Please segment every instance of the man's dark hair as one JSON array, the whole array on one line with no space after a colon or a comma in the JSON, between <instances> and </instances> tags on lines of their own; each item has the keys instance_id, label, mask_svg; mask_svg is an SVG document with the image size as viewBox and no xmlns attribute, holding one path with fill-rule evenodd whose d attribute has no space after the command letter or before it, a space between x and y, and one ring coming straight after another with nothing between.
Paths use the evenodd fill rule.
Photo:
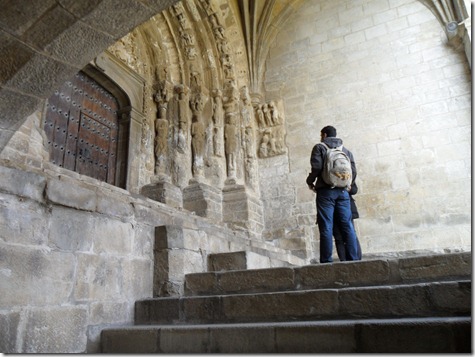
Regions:
<instances>
[{"instance_id":1,"label":"man's dark hair","mask_svg":"<svg viewBox=\"0 0 475 357\"><path fill-rule=\"evenodd\" d=\"M337 133L336 128L335 128L332 126L325 126L321 131L322 134L326 134L328 138L329 137L336 137Z\"/></svg>"}]
</instances>

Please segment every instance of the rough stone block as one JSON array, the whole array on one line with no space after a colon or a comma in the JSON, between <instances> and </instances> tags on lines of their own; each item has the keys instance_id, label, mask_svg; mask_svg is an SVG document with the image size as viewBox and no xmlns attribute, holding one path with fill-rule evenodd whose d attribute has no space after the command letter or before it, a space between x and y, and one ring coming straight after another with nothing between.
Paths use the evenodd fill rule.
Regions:
<instances>
[{"instance_id":1,"label":"rough stone block","mask_svg":"<svg viewBox=\"0 0 475 357\"><path fill-rule=\"evenodd\" d=\"M71 306L67 307L59 307L29 310L24 333L22 351L25 353L81 353L85 352L87 323L87 307L79 306Z\"/></svg>"},{"instance_id":2,"label":"rough stone block","mask_svg":"<svg viewBox=\"0 0 475 357\"><path fill-rule=\"evenodd\" d=\"M172 354L205 353L210 352L209 347L210 332L209 332L208 328L193 328L176 326L160 330L160 352Z\"/></svg>"},{"instance_id":3,"label":"rough stone block","mask_svg":"<svg viewBox=\"0 0 475 357\"><path fill-rule=\"evenodd\" d=\"M120 259L110 256L102 256L79 253L77 256L77 269L76 273L77 277L75 282L74 293L74 299L80 301L103 300L113 300L123 295L122 286L122 271Z\"/></svg>"},{"instance_id":4,"label":"rough stone block","mask_svg":"<svg viewBox=\"0 0 475 357\"><path fill-rule=\"evenodd\" d=\"M294 271L290 268L272 268L274 269L253 270L237 271L220 274L219 281L219 289L226 292L249 292L289 290L294 287Z\"/></svg>"},{"instance_id":5,"label":"rough stone block","mask_svg":"<svg viewBox=\"0 0 475 357\"><path fill-rule=\"evenodd\" d=\"M0 308L4 309L13 306L25 306L31 304L37 305L54 304L60 304L69 299L73 286L73 279L75 267L75 262L74 257L71 253L49 251L46 249L33 249L18 245L19 246L0 244L0 291L2 291L0 302Z\"/></svg>"},{"instance_id":6,"label":"rough stone block","mask_svg":"<svg viewBox=\"0 0 475 357\"><path fill-rule=\"evenodd\" d=\"M16 346L17 344L17 339L19 335L20 312L0 312L0 350L3 353L19 353L22 351L18 351Z\"/></svg>"},{"instance_id":7,"label":"rough stone block","mask_svg":"<svg viewBox=\"0 0 475 357\"><path fill-rule=\"evenodd\" d=\"M191 296L194 295L201 295L214 294L218 292L218 284L217 275L212 273L196 273L192 274L185 275L185 295Z\"/></svg>"},{"instance_id":8,"label":"rough stone block","mask_svg":"<svg viewBox=\"0 0 475 357\"><path fill-rule=\"evenodd\" d=\"M73 208L89 211L93 211L96 209L97 201L96 192L92 189L81 186L71 180L62 177L60 180L54 179L48 180L47 189L46 188L47 199L54 203Z\"/></svg>"},{"instance_id":9,"label":"rough stone block","mask_svg":"<svg viewBox=\"0 0 475 357\"><path fill-rule=\"evenodd\" d=\"M175 208L179 208L183 207L183 200L182 193L180 188L167 182L158 182L158 183L146 185L141 189L141 194L151 199L168 205Z\"/></svg>"},{"instance_id":10,"label":"rough stone block","mask_svg":"<svg viewBox=\"0 0 475 357\"><path fill-rule=\"evenodd\" d=\"M291 319L297 319L305 316L305 318L314 317L327 317L338 312L338 298L337 291L329 290L317 291L278 293L250 295L252 294L231 296L224 298L222 302L224 313L228 322L237 321L253 321L257 319L263 321L283 321Z\"/></svg>"},{"instance_id":11,"label":"rough stone block","mask_svg":"<svg viewBox=\"0 0 475 357\"><path fill-rule=\"evenodd\" d=\"M195 213L200 216L220 221L222 217L222 199L220 190L204 183L194 182L184 189L183 194L183 208Z\"/></svg>"},{"instance_id":12,"label":"rough stone block","mask_svg":"<svg viewBox=\"0 0 475 357\"><path fill-rule=\"evenodd\" d=\"M209 296L207 297L203 297L183 298L182 301L183 311L183 315L184 319L188 322L195 323L215 323L219 321L225 321L225 317L223 313L223 309L220 297L218 296ZM233 320L228 320L229 323Z\"/></svg>"},{"instance_id":13,"label":"rough stone block","mask_svg":"<svg viewBox=\"0 0 475 357\"><path fill-rule=\"evenodd\" d=\"M470 350L470 340L467 333L470 329L469 323L463 323L464 327L454 329L453 324L447 324L448 321L437 321L433 322L421 320L423 321L411 321L410 324L402 322L393 322L366 324L362 325L359 329L358 342L359 352L366 353L449 353L462 352L462 348L467 354ZM465 330L465 337L457 341L457 337L454 337L453 331L456 330ZM463 336L463 332L459 335Z\"/></svg>"},{"instance_id":14,"label":"rough stone block","mask_svg":"<svg viewBox=\"0 0 475 357\"><path fill-rule=\"evenodd\" d=\"M385 286L376 288L362 288L358 289L354 288L339 291L338 295L340 314L347 316L387 317L388 316L396 317L407 316L429 316L432 312L432 306L427 294L427 289L423 286Z\"/></svg>"},{"instance_id":15,"label":"rough stone block","mask_svg":"<svg viewBox=\"0 0 475 357\"><path fill-rule=\"evenodd\" d=\"M328 323L323 326L320 325L316 326L301 324L298 326L281 326L275 327L275 331L276 351L280 353L317 353L347 353L356 351L356 330L354 325L350 323L346 324L341 323L337 324Z\"/></svg>"},{"instance_id":16,"label":"rough stone block","mask_svg":"<svg viewBox=\"0 0 475 357\"><path fill-rule=\"evenodd\" d=\"M236 252L213 254L208 254L208 271L220 271L241 270L245 270L247 267L247 256L245 251Z\"/></svg>"},{"instance_id":17,"label":"rough stone block","mask_svg":"<svg viewBox=\"0 0 475 357\"><path fill-rule=\"evenodd\" d=\"M39 245L46 245L48 238L48 227L49 213L46 207L33 201L25 200L20 197L16 196L7 195L0 193L0 238L7 242L16 244ZM18 234L19 230L23 234Z\"/></svg>"},{"instance_id":18,"label":"rough stone block","mask_svg":"<svg viewBox=\"0 0 475 357\"><path fill-rule=\"evenodd\" d=\"M178 323L180 320L180 300L177 298L160 298L160 299L137 301L135 305L135 324L167 324Z\"/></svg>"},{"instance_id":19,"label":"rough stone block","mask_svg":"<svg viewBox=\"0 0 475 357\"><path fill-rule=\"evenodd\" d=\"M92 216L88 213L58 206L56 206L52 209L49 237L49 244L54 247L63 250L75 252L76 251L90 251L92 248L95 236L99 233L96 229L95 225L97 221L97 217Z\"/></svg>"},{"instance_id":20,"label":"rough stone block","mask_svg":"<svg viewBox=\"0 0 475 357\"><path fill-rule=\"evenodd\" d=\"M332 287L340 287L354 285L374 285L389 282L391 277L391 270L387 261L379 260L374 260L370 261L360 261L357 263L348 262L342 263L338 263L331 265L313 265L295 268L296 280L301 289L309 288Z\"/></svg>"},{"instance_id":21,"label":"rough stone block","mask_svg":"<svg viewBox=\"0 0 475 357\"><path fill-rule=\"evenodd\" d=\"M132 301L152 296L153 290L152 275L153 277L153 266L151 261L147 259L129 259L122 262L121 266L122 268L121 275L122 282L121 287L123 295Z\"/></svg>"},{"instance_id":22,"label":"rough stone block","mask_svg":"<svg viewBox=\"0 0 475 357\"><path fill-rule=\"evenodd\" d=\"M265 353L271 351L275 351L275 339L274 330L271 328L259 326L260 327L253 327L247 326L227 328L225 325L221 329L212 329L210 332L210 350L214 353Z\"/></svg>"},{"instance_id":23,"label":"rough stone block","mask_svg":"<svg viewBox=\"0 0 475 357\"><path fill-rule=\"evenodd\" d=\"M472 271L471 256L471 252L460 254L449 254L418 257L399 259L399 269L400 275L403 281L416 281L434 276L445 277L470 276Z\"/></svg>"},{"instance_id":24,"label":"rough stone block","mask_svg":"<svg viewBox=\"0 0 475 357\"><path fill-rule=\"evenodd\" d=\"M140 353L156 353L160 352L158 343L160 336L160 330L156 329L142 328L138 327L134 328L129 328L118 330L111 330L113 329L104 330L101 336L101 353L131 353L135 354Z\"/></svg>"},{"instance_id":25,"label":"rough stone block","mask_svg":"<svg viewBox=\"0 0 475 357\"><path fill-rule=\"evenodd\" d=\"M43 195L46 184L46 179L42 176L31 172L23 171L3 166L0 166L0 191L4 191L11 194L32 199L43 203Z\"/></svg>"}]
</instances>

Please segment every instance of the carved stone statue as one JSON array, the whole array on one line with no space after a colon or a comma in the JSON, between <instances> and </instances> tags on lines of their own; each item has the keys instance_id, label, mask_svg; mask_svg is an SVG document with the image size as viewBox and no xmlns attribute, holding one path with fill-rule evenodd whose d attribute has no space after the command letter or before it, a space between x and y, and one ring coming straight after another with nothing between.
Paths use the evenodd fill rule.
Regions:
<instances>
[{"instance_id":1,"label":"carved stone statue","mask_svg":"<svg viewBox=\"0 0 475 357\"><path fill-rule=\"evenodd\" d=\"M186 134L190 115L189 106L188 89L182 84L175 86L175 91L178 96L178 130L177 147L180 152L184 154L186 147L186 141L187 137Z\"/></svg>"},{"instance_id":2,"label":"carved stone statue","mask_svg":"<svg viewBox=\"0 0 475 357\"><path fill-rule=\"evenodd\" d=\"M225 142L225 151L227 163L227 170L228 178L236 178L236 157L238 149L238 129L236 125L236 115L231 113L232 114L227 115L227 122L225 126L224 132Z\"/></svg>"},{"instance_id":3,"label":"carved stone statue","mask_svg":"<svg viewBox=\"0 0 475 357\"><path fill-rule=\"evenodd\" d=\"M204 158L206 139L205 129L204 125L200 119L199 115L193 115L193 122L191 127L192 141L193 168L193 176L203 176Z\"/></svg>"},{"instance_id":4,"label":"carved stone statue","mask_svg":"<svg viewBox=\"0 0 475 357\"><path fill-rule=\"evenodd\" d=\"M262 128L266 127L265 119L264 117L264 113L262 109L263 106L262 105L258 105L256 106L256 110L257 122L259 127Z\"/></svg>"}]
</instances>

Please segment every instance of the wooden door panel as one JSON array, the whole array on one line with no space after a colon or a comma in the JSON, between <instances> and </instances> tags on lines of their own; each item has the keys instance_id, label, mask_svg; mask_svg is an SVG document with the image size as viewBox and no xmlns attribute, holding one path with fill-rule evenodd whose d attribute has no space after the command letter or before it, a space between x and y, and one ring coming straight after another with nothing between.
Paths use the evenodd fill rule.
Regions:
<instances>
[{"instance_id":1,"label":"wooden door panel","mask_svg":"<svg viewBox=\"0 0 475 357\"><path fill-rule=\"evenodd\" d=\"M79 72L72 80L67 82L49 99L44 127L50 147L50 160L58 165L77 172L113 184L117 181L115 177L118 147L117 144L119 131L118 118L118 102L111 94L83 72Z\"/></svg>"}]
</instances>

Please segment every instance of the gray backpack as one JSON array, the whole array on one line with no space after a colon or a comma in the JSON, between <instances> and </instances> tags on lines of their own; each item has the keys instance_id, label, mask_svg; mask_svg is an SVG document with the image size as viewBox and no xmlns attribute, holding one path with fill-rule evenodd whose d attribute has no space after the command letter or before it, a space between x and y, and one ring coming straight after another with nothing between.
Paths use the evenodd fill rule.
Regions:
<instances>
[{"instance_id":1,"label":"gray backpack","mask_svg":"<svg viewBox=\"0 0 475 357\"><path fill-rule=\"evenodd\" d=\"M329 185L333 188L336 187L345 188L349 190L351 185L352 179L352 175L351 162L348 156L343 151L343 145L336 148L332 148L328 147L325 143L321 143L327 148L322 175L324 182Z\"/></svg>"}]
</instances>

